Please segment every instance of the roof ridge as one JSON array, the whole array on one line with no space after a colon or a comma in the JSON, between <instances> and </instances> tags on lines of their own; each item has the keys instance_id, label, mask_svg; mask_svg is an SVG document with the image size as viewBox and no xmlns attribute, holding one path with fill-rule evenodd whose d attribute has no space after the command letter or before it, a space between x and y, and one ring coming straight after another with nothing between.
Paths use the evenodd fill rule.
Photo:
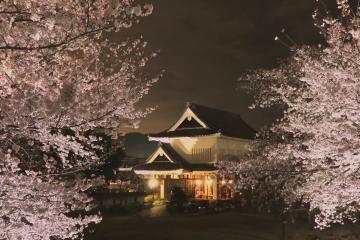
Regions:
<instances>
[{"instance_id":1,"label":"roof ridge","mask_svg":"<svg viewBox=\"0 0 360 240\"><path fill-rule=\"evenodd\" d=\"M194 103L190 103L190 106L195 106L195 107L197 106L210 109L213 110L226 113L236 115L241 117L241 114L239 113L228 111L227 110L223 110L216 108L203 105Z\"/></svg>"},{"instance_id":2,"label":"roof ridge","mask_svg":"<svg viewBox=\"0 0 360 240\"><path fill-rule=\"evenodd\" d=\"M255 132L257 131L245 121L240 113L237 113L224 110L219 109L212 107L207 106L195 103L188 103L189 105L189 107L192 111L191 106L193 106L195 107L194 111L195 114L199 114L200 113L196 113L196 108L197 106L200 107L212 110L213 111L221 112L224 113L233 115L239 117L240 120L250 129ZM205 119L202 119L202 120L207 122L209 120ZM215 125L213 124L209 123L211 124L209 125Z\"/></svg>"},{"instance_id":3,"label":"roof ridge","mask_svg":"<svg viewBox=\"0 0 360 240\"><path fill-rule=\"evenodd\" d=\"M257 131L243 119L241 113L232 112L219 109L202 105L195 103L187 102L186 107L182 115L188 110L192 112L195 115L209 127L208 129L175 129L174 131L170 131L174 124L169 128L164 131L158 133L150 134L149 133L148 137L179 137L183 134L190 134L190 136L198 136L213 134L212 130L213 131L222 133L222 135L232 137L248 139L253 139Z\"/></svg>"},{"instance_id":4,"label":"roof ridge","mask_svg":"<svg viewBox=\"0 0 360 240\"><path fill-rule=\"evenodd\" d=\"M164 143L161 145L162 149L168 154L171 155L176 159L174 159L178 165L179 164L181 167L185 167L186 168L189 163L179 154L176 151L169 143Z\"/></svg>"}]
</instances>

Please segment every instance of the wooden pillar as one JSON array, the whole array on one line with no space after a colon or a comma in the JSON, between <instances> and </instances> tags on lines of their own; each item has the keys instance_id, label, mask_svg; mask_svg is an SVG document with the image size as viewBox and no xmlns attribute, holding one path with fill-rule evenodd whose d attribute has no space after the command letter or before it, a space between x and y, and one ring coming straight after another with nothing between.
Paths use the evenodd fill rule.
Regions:
<instances>
[{"instance_id":1,"label":"wooden pillar","mask_svg":"<svg viewBox=\"0 0 360 240\"><path fill-rule=\"evenodd\" d=\"M212 183L213 187L213 192L214 200L217 200L218 198L218 180L217 175L214 176L213 185Z\"/></svg>"},{"instance_id":2,"label":"wooden pillar","mask_svg":"<svg viewBox=\"0 0 360 240\"><path fill-rule=\"evenodd\" d=\"M165 179L161 181L160 186L160 199L165 199Z\"/></svg>"}]
</instances>

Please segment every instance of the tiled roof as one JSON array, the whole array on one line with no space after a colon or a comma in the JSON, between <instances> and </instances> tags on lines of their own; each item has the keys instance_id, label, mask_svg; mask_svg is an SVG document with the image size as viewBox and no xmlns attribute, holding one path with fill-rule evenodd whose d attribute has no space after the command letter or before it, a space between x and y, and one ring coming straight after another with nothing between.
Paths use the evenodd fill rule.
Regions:
<instances>
[{"instance_id":1,"label":"tiled roof","mask_svg":"<svg viewBox=\"0 0 360 240\"><path fill-rule=\"evenodd\" d=\"M250 139L254 138L256 131L245 122L240 115L240 114L228 112L216 109L195 104L189 104L189 108L201 119L208 125L211 129L219 131L225 136L245 138L246 139Z\"/></svg>"},{"instance_id":2,"label":"tiled roof","mask_svg":"<svg viewBox=\"0 0 360 240\"><path fill-rule=\"evenodd\" d=\"M166 171L183 169L189 171L215 171L216 169L215 165L209 164L192 164L188 162L184 159L168 144L161 144L159 147L163 149L163 150L170 158L174 163L173 163L169 161L156 161L156 160L150 163L145 163L134 167L133 170L138 171L138 170L149 171Z\"/></svg>"},{"instance_id":3,"label":"tiled roof","mask_svg":"<svg viewBox=\"0 0 360 240\"><path fill-rule=\"evenodd\" d=\"M191 164L191 171L215 171L218 169L212 164Z\"/></svg>"},{"instance_id":4,"label":"tiled roof","mask_svg":"<svg viewBox=\"0 0 360 240\"><path fill-rule=\"evenodd\" d=\"M148 135L151 137L155 137L153 138L160 137L185 137L185 136L189 137L202 136L211 135L216 133L218 132L216 130L208 129L201 128L203 129L189 129L170 131L166 131Z\"/></svg>"},{"instance_id":5,"label":"tiled roof","mask_svg":"<svg viewBox=\"0 0 360 240\"><path fill-rule=\"evenodd\" d=\"M208 129L203 128L183 129L177 129L173 131L166 130L162 132L148 135L151 137L168 137L197 136L210 135L218 132L225 136L247 139L252 139L255 137L256 131L243 120L239 114L224 111L192 103L188 103L188 108L210 128Z\"/></svg>"},{"instance_id":6,"label":"tiled roof","mask_svg":"<svg viewBox=\"0 0 360 240\"><path fill-rule=\"evenodd\" d=\"M154 162L150 163L147 163L136 166L132 169L136 171L139 170L152 171L150 170L157 171L166 171L182 169L179 165L169 162Z\"/></svg>"}]
</instances>

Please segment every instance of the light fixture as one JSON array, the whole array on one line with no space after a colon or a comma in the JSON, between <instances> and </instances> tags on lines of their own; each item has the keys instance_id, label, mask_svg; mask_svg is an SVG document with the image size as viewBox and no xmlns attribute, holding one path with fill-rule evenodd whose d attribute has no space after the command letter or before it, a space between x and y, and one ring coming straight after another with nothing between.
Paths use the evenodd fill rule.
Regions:
<instances>
[{"instance_id":1,"label":"light fixture","mask_svg":"<svg viewBox=\"0 0 360 240\"><path fill-rule=\"evenodd\" d=\"M157 179L150 179L148 182L148 186L152 189L157 187L159 183Z\"/></svg>"},{"instance_id":2,"label":"light fixture","mask_svg":"<svg viewBox=\"0 0 360 240\"><path fill-rule=\"evenodd\" d=\"M227 184L226 183L226 180L222 180L221 183L223 185Z\"/></svg>"},{"instance_id":3,"label":"light fixture","mask_svg":"<svg viewBox=\"0 0 360 240\"><path fill-rule=\"evenodd\" d=\"M206 182L207 185L211 185L213 182L213 180L211 179L207 179Z\"/></svg>"},{"instance_id":4,"label":"light fixture","mask_svg":"<svg viewBox=\"0 0 360 240\"><path fill-rule=\"evenodd\" d=\"M229 180L228 182L229 184L233 184L233 180Z\"/></svg>"},{"instance_id":5,"label":"light fixture","mask_svg":"<svg viewBox=\"0 0 360 240\"><path fill-rule=\"evenodd\" d=\"M202 180L198 179L196 180L195 181L195 185L198 186L202 185Z\"/></svg>"}]
</instances>

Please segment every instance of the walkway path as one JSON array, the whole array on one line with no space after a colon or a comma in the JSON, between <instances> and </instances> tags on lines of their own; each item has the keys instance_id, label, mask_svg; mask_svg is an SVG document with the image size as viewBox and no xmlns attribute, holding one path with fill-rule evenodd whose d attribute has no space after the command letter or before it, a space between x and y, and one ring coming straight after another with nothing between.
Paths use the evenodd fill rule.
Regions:
<instances>
[{"instance_id":1,"label":"walkway path","mask_svg":"<svg viewBox=\"0 0 360 240\"><path fill-rule=\"evenodd\" d=\"M286 226L285 233L285 237L283 231L282 224L270 215L249 214L237 212L228 212L210 215L192 216L171 216L166 213L163 206L159 206L131 216L121 216L105 217L103 222L96 227L95 232L86 240L284 240L308 240L315 239L314 236L318 236L320 240L330 240L337 239L338 235L345 236L352 232L360 231L359 225L353 225L342 227L337 227L329 231L320 233L312 230L307 224L301 223Z\"/></svg>"}]
</instances>

